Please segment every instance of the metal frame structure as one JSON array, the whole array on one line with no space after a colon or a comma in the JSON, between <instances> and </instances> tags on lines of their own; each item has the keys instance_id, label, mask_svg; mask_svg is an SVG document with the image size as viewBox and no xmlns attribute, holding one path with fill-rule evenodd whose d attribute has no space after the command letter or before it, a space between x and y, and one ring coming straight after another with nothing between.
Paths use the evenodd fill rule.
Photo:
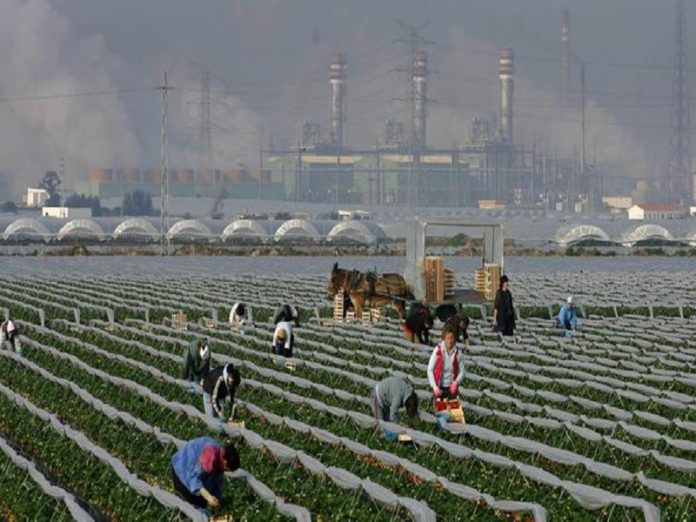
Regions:
<instances>
[{"instance_id":1,"label":"metal frame structure","mask_svg":"<svg viewBox=\"0 0 696 522\"><path fill-rule=\"evenodd\" d=\"M499 223L469 223L454 219L421 219L417 218L407 223L406 240L406 264L404 275L406 282L410 285L415 298L419 300L424 300L426 295L424 271L424 264L426 256L426 240L428 227L444 227L461 229L473 234L483 236L484 244L482 259L482 264L489 263L500 264L502 274L504 267L504 226Z\"/></svg>"}]
</instances>

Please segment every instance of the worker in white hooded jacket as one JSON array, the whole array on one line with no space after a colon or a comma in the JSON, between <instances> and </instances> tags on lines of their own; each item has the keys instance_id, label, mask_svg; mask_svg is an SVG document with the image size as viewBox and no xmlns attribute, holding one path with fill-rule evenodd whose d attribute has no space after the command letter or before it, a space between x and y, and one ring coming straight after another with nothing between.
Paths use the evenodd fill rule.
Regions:
<instances>
[{"instance_id":1,"label":"worker in white hooded jacket","mask_svg":"<svg viewBox=\"0 0 696 522\"><path fill-rule=\"evenodd\" d=\"M229 323L233 326L239 327L244 325L246 316L246 307L244 303L237 302L232 306L229 316Z\"/></svg>"},{"instance_id":2,"label":"worker in white hooded jacket","mask_svg":"<svg viewBox=\"0 0 696 522\"><path fill-rule=\"evenodd\" d=\"M292 357L293 355L294 336L292 323L285 321L280 321L276 326L273 337L272 346L273 353L286 357Z\"/></svg>"}]
</instances>

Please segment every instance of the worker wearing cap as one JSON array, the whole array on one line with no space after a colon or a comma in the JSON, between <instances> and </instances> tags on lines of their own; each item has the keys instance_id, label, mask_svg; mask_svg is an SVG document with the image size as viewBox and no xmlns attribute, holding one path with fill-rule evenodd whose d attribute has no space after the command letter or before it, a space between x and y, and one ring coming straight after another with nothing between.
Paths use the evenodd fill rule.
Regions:
<instances>
[{"instance_id":1,"label":"worker wearing cap","mask_svg":"<svg viewBox=\"0 0 696 522\"><path fill-rule=\"evenodd\" d=\"M578 327L577 309L574 304L573 298L572 296L568 296L565 304L561 308L557 318L557 325L559 328L563 328L567 331L576 331Z\"/></svg>"},{"instance_id":2,"label":"worker wearing cap","mask_svg":"<svg viewBox=\"0 0 696 522\"><path fill-rule=\"evenodd\" d=\"M502 336L513 336L515 328L515 315L512 295L510 291L509 279L507 275L503 275L500 279L500 285L495 297L493 316L493 326Z\"/></svg>"},{"instance_id":3,"label":"worker wearing cap","mask_svg":"<svg viewBox=\"0 0 696 522\"><path fill-rule=\"evenodd\" d=\"M211 354L209 345L206 339L200 338L191 341L184 357L184 365L183 378L190 382L189 393L196 393L195 383L202 385L205 378L210 370L210 360Z\"/></svg>"},{"instance_id":4,"label":"worker wearing cap","mask_svg":"<svg viewBox=\"0 0 696 522\"><path fill-rule=\"evenodd\" d=\"M293 355L294 336L292 323L285 321L280 321L276 326L273 337L272 346L273 353L287 357L292 357Z\"/></svg>"},{"instance_id":5,"label":"worker wearing cap","mask_svg":"<svg viewBox=\"0 0 696 522\"><path fill-rule=\"evenodd\" d=\"M208 437L200 437L187 442L174 454L171 460L171 469L174 488L178 495L186 501L199 509L204 515L209 516L209 508L218 507L223 493L224 483L224 473L228 471L236 471L240 466L240 460L238 452L232 442L222 446L213 439Z\"/></svg>"},{"instance_id":6,"label":"worker wearing cap","mask_svg":"<svg viewBox=\"0 0 696 522\"><path fill-rule=\"evenodd\" d=\"M371 395L371 401L374 416L379 420L396 423L399 423L399 408L405 408L409 418L415 418L418 413L418 399L413 387L406 378L399 376L393 376L384 379L375 385Z\"/></svg>"}]
</instances>

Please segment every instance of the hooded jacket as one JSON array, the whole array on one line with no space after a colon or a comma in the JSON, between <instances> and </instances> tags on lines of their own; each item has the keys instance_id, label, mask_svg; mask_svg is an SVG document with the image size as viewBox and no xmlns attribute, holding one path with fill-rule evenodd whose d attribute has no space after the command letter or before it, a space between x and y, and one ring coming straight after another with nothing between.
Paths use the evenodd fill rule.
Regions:
<instances>
[{"instance_id":1,"label":"hooded jacket","mask_svg":"<svg viewBox=\"0 0 696 522\"><path fill-rule=\"evenodd\" d=\"M194 339L190 343L185 355L183 378L192 381L199 381L205 378L210 370L210 355L204 360L200 355L200 351L198 347L200 340L198 339Z\"/></svg>"},{"instance_id":2,"label":"hooded jacket","mask_svg":"<svg viewBox=\"0 0 696 522\"><path fill-rule=\"evenodd\" d=\"M405 378L397 376L392 376L381 381L374 387L373 396L375 403L375 412L379 413L389 408L388 418L381 419L390 422L399 423L398 409L404 406L406 399L414 392L413 387Z\"/></svg>"}]
</instances>

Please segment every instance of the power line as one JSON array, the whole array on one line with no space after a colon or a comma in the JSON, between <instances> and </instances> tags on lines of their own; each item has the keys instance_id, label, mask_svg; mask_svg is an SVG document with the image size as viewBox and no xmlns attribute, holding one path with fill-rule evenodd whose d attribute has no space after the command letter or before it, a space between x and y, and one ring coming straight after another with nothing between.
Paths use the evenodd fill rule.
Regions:
<instances>
[{"instance_id":1,"label":"power line","mask_svg":"<svg viewBox=\"0 0 696 522\"><path fill-rule=\"evenodd\" d=\"M160 195L160 255L168 255L170 248L170 240L168 232L169 228L169 196L170 194L168 164L168 91L172 89L168 84L166 71L164 71L163 78L163 85L157 89L161 91L161 154L160 177L161 190Z\"/></svg>"},{"instance_id":2,"label":"power line","mask_svg":"<svg viewBox=\"0 0 696 522\"><path fill-rule=\"evenodd\" d=\"M151 92L159 90L161 87L144 87L142 88L132 88L105 90L90 91L69 93L54 94L12 97L0 97L0 103L11 103L33 101L38 101L58 99L88 97L123 94L142 92Z\"/></svg>"}]
</instances>

